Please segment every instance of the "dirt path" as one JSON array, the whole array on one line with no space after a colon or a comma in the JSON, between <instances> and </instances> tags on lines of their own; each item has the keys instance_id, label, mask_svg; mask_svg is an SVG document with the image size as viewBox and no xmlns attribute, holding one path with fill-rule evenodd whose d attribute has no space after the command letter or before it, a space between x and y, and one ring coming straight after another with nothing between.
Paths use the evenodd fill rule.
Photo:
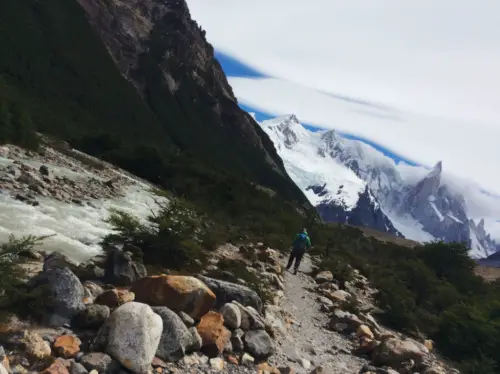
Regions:
<instances>
[{"instance_id":1,"label":"dirt path","mask_svg":"<svg viewBox=\"0 0 500 374\"><path fill-rule=\"evenodd\" d=\"M329 319L326 313L320 311L320 305L316 300L318 295L307 290L315 285L314 281L309 275L312 263L310 258L307 254L303 260L298 274L294 275L290 272L285 272L285 299L281 307L292 315L296 323L292 324L290 334L277 343L277 353L269 362L278 367L289 366L293 368L297 374L308 373L316 366L322 366L325 374L358 374L365 361L350 354L352 346L349 340L339 334L327 329Z\"/></svg>"}]
</instances>

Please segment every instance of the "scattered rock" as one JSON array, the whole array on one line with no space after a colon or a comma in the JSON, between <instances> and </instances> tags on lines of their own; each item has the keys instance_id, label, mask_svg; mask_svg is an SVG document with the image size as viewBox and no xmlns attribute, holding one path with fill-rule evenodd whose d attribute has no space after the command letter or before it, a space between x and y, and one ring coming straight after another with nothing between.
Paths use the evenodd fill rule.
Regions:
<instances>
[{"instance_id":1,"label":"scattered rock","mask_svg":"<svg viewBox=\"0 0 500 374\"><path fill-rule=\"evenodd\" d=\"M56 359L49 367L42 371L42 374L69 374L69 372L62 360Z\"/></svg>"},{"instance_id":2,"label":"scattered rock","mask_svg":"<svg viewBox=\"0 0 500 374\"><path fill-rule=\"evenodd\" d=\"M255 361L255 359L247 353L244 353L241 359L241 364L247 366L252 366Z\"/></svg>"},{"instance_id":3,"label":"scattered rock","mask_svg":"<svg viewBox=\"0 0 500 374\"><path fill-rule=\"evenodd\" d=\"M80 327L85 328L97 328L101 327L110 315L110 308L105 305L93 304L89 304L77 315L75 319L75 323Z\"/></svg>"},{"instance_id":4,"label":"scattered rock","mask_svg":"<svg viewBox=\"0 0 500 374\"><path fill-rule=\"evenodd\" d=\"M38 333L32 331L24 330L20 339L20 343L26 353L30 356L37 359L42 359L50 356L52 352L49 343L44 340Z\"/></svg>"},{"instance_id":5,"label":"scattered rock","mask_svg":"<svg viewBox=\"0 0 500 374\"><path fill-rule=\"evenodd\" d=\"M178 314L181 319L185 324L187 327L191 327L195 325L195 322L193 318L192 318L184 312L182 311L181 310Z\"/></svg>"},{"instance_id":6,"label":"scattered rock","mask_svg":"<svg viewBox=\"0 0 500 374\"><path fill-rule=\"evenodd\" d=\"M244 343L243 341L244 331L240 329L237 329L232 332L231 339L231 343L234 351L237 352L243 352L244 350Z\"/></svg>"},{"instance_id":7,"label":"scattered rock","mask_svg":"<svg viewBox=\"0 0 500 374\"><path fill-rule=\"evenodd\" d=\"M397 338L389 338L381 343L374 352L372 358L375 365L388 365L392 367L397 367L404 362L411 359L417 362L421 362L424 354L418 345L411 339L402 340Z\"/></svg>"},{"instance_id":8,"label":"scattered rock","mask_svg":"<svg viewBox=\"0 0 500 374\"><path fill-rule=\"evenodd\" d=\"M266 359L274 353L274 344L272 340L265 330L254 330L246 333L244 339L245 346L249 353L253 356L259 359Z\"/></svg>"},{"instance_id":9,"label":"scattered rock","mask_svg":"<svg viewBox=\"0 0 500 374\"><path fill-rule=\"evenodd\" d=\"M88 374L88 370L80 363L78 363L74 361L71 362L70 371L69 369L70 374Z\"/></svg>"},{"instance_id":10,"label":"scattered rock","mask_svg":"<svg viewBox=\"0 0 500 374\"><path fill-rule=\"evenodd\" d=\"M186 353L187 348L191 344L192 337L191 333L178 315L174 312L166 307L152 307L153 311L160 316L163 322L163 329L157 351L156 352L156 356L162 359L174 362L180 360Z\"/></svg>"},{"instance_id":11,"label":"scattered rock","mask_svg":"<svg viewBox=\"0 0 500 374\"><path fill-rule=\"evenodd\" d=\"M83 356L80 362L86 369L90 371L92 370L96 370L100 373L114 373L119 367L119 363L112 358L108 355L104 353L93 352L95 353L90 353Z\"/></svg>"},{"instance_id":12,"label":"scattered rock","mask_svg":"<svg viewBox=\"0 0 500 374\"><path fill-rule=\"evenodd\" d=\"M133 261L131 255L119 249L112 249L108 255L105 267L105 280L106 282L120 286L125 286L130 285L137 280L147 276L147 271L143 264Z\"/></svg>"},{"instance_id":13,"label":"scattered rock","mask_svg":"<svg viewBox=\"0 0 500 374\"><path fill-rule=\"evenodd\" d=\"M222 359L217 357L218 358L211 358L209 361L211 368L218 371L222 371L224 369L224 365L225 363Z\"/></svg>"},{"instance_id":14,"label":"scattered rock","mask_svg":"<svg viewBox=\"0 0 500 374\"><path fill-rule=\"evenodd\" d=\"M148 305L135 302L129 302L116 309L110 316L106 324L109 326L109 332L106 351L126 368L135 373L142 373L147 371L158 348L163 328L163 323L162 318L151 309Z\"/></svg>"},{"instance_id":15,"label":"scattered rock","mask_svg":"<svg viewBox=\"0 0 500 374\"><path fill-rule=\"evenodd\" d=\"M360 325L357 330L356 335L358 337L366 337L372 339L374 339L374 335L373 333L368 326L364 325Z\"/></svg>"},{"instance_id":16,"label":"scattered rock","mask_svg":"<svg viewBox=\"0 0 500 374\"><path fill-rule=\"evenodd\" d=\"M234 300L231 302L238 307L240 311L241 317L241 321L240 328L246 331L252 329L255 330L261 330L265 328L265 321L254 308L250 307L246 307Z\"/></svg>"},{"instance_id":17,"label":"scattered rock","mask_svg":"<svg viewBox=\"0 0 500 374\"><path fill-rule=\"evenodd\" d=\"M231 303L227 303L222 307L220 311L222 315L224 318L224 322L227 327L231 329L237 329L240 327L241 323L241 314L240 309L236 305Z\"/></svg>"},{"instance_id":18,"label":"scattered rock","mask_svg":"<svg viewBox=\"0 0 500 374\"><path fill-rule=\"evenodd\" d=\"M204 315L196 328L202 339L202 349L209 357L215 357L222 353L227 342L229 341L231 334L224 325L224 317L220 314L212 311Z\"/></svg>"},{"instance_id":19,"label":"scattered rock","mask_svg":"<svg viewBox=\"0 0 500 374\"><path fill-rule=\"evenodd\" d=\"M315 278L315 281L319 284L327 282L332 282L333 280L333 274L329 271L325 271L318 273Z\"/></svg>"},{"instance_id":20,"label":"scattered rock","mask_svg":"<svg viewBox=\"0 0 500 374\"><path fill-rule=\"evenodd\" d=\"M84 290L80 281L72 271L67 268L50 268L45 270L32 280L31 286L39 288L43 286L47 293L45 302L46 308L44 311L44 318L49 325L54 326L62 326L70 323L71 319L84 309Z\"/></svg>"},{"instance_id":21,"label":"scattered rock","mask_svg":"<svg viewBox=\"0 0 500 374\"><path fill-rule=\"evenodd\" d=\"M110 289L105 291L96 298L95 303L100 305L104 305L110 308L115 308L128 302L134 301L135 297L134 293L127 290L114 289Z\"/></svg>"},{"instance_id":22,"label":"scattered rock","mask_svg":"<svg viewBox=\"0 0 500 374\"><path fill-rule=\"evenodd\" d=\"M74 358L80 351L80 347L81 343L80 339L73 335L64 335L57 338L54 343L54 350L57 355L64 358Z\"/></svg>"},{"instance_id":23,"label":"scattered rock","mask_svg":"<svg viewBox=\"0 0 500 374\"><path fill-rule=\"evenodd\" d=\"M177 312L183 311L193 318L198 320L209 311L215 302L216 296L203 282L196 278L188 276L180 276L161 275L143 278L133 284L131 289L136 295L136 300L154 306L165 306Z\"/></svg>"},{"instance_id":24,"label":"scattered rock","mask_svg":"<svg viewBox=\"0 0 500 374\"><path fill-rule=\"evenodd\" d=\"M214 293L216 296L216 307L220 308L225 304L234 301L236 301L246 306L251 306L257 310L260 314L262 311L262 301L256 292L245 286L220 280L218 280L199 275L198 278L202 280Z\"/></svg>"}]
</instances>

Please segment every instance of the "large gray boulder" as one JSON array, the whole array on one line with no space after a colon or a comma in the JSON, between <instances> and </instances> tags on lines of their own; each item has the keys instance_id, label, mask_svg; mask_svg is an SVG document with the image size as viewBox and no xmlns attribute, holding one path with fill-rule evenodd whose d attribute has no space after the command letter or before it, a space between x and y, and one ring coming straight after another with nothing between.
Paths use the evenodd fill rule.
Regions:
<instances>
[{"instance_id":1,"label":"large gray boulder","mask_svg":"<svg viewBox=\"0 0 500 374\"><path fill-rule=\"evenodd\" d=\"M121 363L122 366L135 373L143 373L147 372L154 357L158 349L163 329L163 320L158 314L154 313L150 306L141 303L133 302L129 302L116 309L110 316L103 329L108 333L106 352L112 357Z\"/></svg>"},{"instance_id":2,"label":"large gray boulder","mask_svg":"<svg viewBox=\"0 0 500 374\"><path fill-rule=\"evenodd\" d=\"M156 356L164 360L175 362L179 360L185 356L186 352L190 350L194 346L198 346L201 344L197 341L197 337L193 335L193 331L187 328L185 324L178 315L167 307L152 307L153 311L160 316L163 322L163 329L157 351L156 352Z\"/></svg>"},{"instance_id":3,"label":"large gray boulder","mask_svg":"<svg viewBox=\"0 0 500 374\"><path fill-rule=\"evenodd\" d=\"M55 267L49 267L31 280L30 284L33 289L36 289L43 293L44 304L41 311L44 322L51 326L58 327L71 323L72 318L80 313L85 307L83 302L84 296L84 289L78 277L67 267L61 268Z\"/></svg>"},{"instance_id":4,"label":"large gray boulder","mask_svg":"<svg viewBox=\"0 0 500 374\"><path fill-rule=\"evenodd\" d=\"M259 360L265 359L274 354L274 344L272 340L265 330L255 330L249 331L244 335L244 341L246 350L254 357Z\"/></svg>"},{"instance_id":5,"label":"large gray boulder","mask_svg":"<svg viewBox=\"0 0 500 374\"><path fill-rule=\"evenodd\" d=\"M216 295L216 307L221 308L224 304L229 303L234 300L246 306L251 306L256 309L260 313L262 313L262 301L255 291L245 286L211 278L200 275L196 276L207 285Z\"/></svg>"}]
</instances>

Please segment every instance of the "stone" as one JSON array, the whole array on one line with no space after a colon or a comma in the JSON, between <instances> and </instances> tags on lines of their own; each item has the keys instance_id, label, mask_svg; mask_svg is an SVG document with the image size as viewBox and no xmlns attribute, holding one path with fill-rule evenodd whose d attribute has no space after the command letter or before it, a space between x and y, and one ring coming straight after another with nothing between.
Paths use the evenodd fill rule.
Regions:
<instances>
[{"instance_id":1,"label":"stone","mask_svg":"<svg viewBox=\"0 0 500 374\"><path fill-rule=\"evenodd\" d=\"M241 321L240 328L246 331L252 329L255 330L261 330L265 328L265 321L255 309L250 306L246 307L236 301L232 300L232 304L236 305L240 310L241 317Z\"/></svg>"},{"instance_id":2,"label":"stone","mask_svg":"<svg viewBox=\"0 0 500 374\"><path fill-rule=\"evenodd\" d=\"M447 374L446 370L440 366L432 366L430 367L425 369L422 374Z\"/></svg>"},{"instance_id":3,"label":"stone","mask_svg":"<svg viewBox=\"0 0 500 374\"><path fill-rule=\"evenodd\" d=\"M325 294L326 297L335 302L344 302L352 296L349 292L342 290L336 290L336 291Z\"/></svg>"},{"instance_id":4,"label":"stone","mask_svg":"<svg viewBox=\"0 0 500 374\"><path fill-rule=\"evenodd\" d=\"M215 302L216 296L202 281L196 278L189 276L160 275L156 276L152 276L141 279L133 284L131 289L136 295L136 301L145 303L154 306L165 306L174 311L179 312L183 311L196 320L198 320L203 316L211 309Z\"/></svg>"},{"instance_id":5,"label":"stone","mask_svg":"<svg viewBox=\"0 0 500 374\"><path fill-rule=\"evenodd\" d=\"M147 272L143 264L133 261L131 255L119 249L112 249L108 255L105 266L105 280L106 282L120 286L125 286L130 285L137 280L147 276Z\"/></svg>"},{"instance_id":6,"label":"stone","mask_svg":"<svg viewBox=\"0 0 500 374\"><path fill-rule=\"evenodd\" d=\"M315 276L315 281L319 284L327 282L332 282L333 280L333 274L329 271L322 271Z\"/></svg>"},{"instance_id":7,"label":"stone","mask_svg":"<svg viewBox=\"0 0 500 374\"><path fill-rule=\"evenodd\" d=\"M433 350L434 346L433 348L433 341L429 339L425 339L423 343L426 348L427 348L429 352Z\"/></svg>"},{"instance_id":8,"label":"stone","mask_svg":"<svg viewBox=\"0 0 500 374\"><path fill-rule=\"evenodd\" d=\"M231 342L233 349L233 351L238 352L243 352L244 350L244 343L243 341L244 331L240 329L237 329L232 332L231 338Z\"/></svg>"},{"instance_id":9,"label":"stone","mask_svg":"<svg viewBox=\"0 0 500 374\"><path fill-rule=\"evenodd\" d=\"M224 368L224 360L220 359L222 358L216 357L218 358L211 358L209 361L210 367L215 370L218 371L222 371Z\"/></svg>"},{"instance_id":10,"label":"stone","mask_svg":"<svg viewBox=\"0 0 500 374\"><path fill-rule=\"evenodd\" d=\"M421 362L423 357L425 354L413 340L409 339L403 340L396 338L390 338L382 342L373 353L372 359L375 365L388 365L392 367L396 367L408 360L413 360L416 362Z\"/></svg>"},{"instance_id":11,"label":"stone","mask_svg":"<svg viewBox=\"0 0 500 374\"><path fill-rule=\"evenodd\" d=\"M115 308L128 302L134 301L135 297L134 293L127 290L117 289L111 289L105 291L96 298L95 302L96 304L108 306L110 308Z\"/></svg>"},{"instance_id":12,"label":"stone","mask_svg":"<svg viewBox=\"0 0 500 374\"><path fill-rule=\"evenodd\" d=\"M267 362L262 362L264 363L260 363L257 367L258 371L258 374L281 374L280 370L274 367L270 366Z\"/></svg>"},{"instance_id":13,"label":"stone","mask_svg":"<svg viewBox=\"0 0 500 374\"><path fill-rule=\"evenodd\" d=\"M112 357L118 361L126 368L135 373L141 373L146 372L158 348L163 328L163 323L162 318L151 309L148 305L135 302L130 302L124 304L116 309L102 327L98 334L98 338L106 341L106 352Z\"/></svg>"},{"instance_id":14,"label":"stone","mask_svg":"<svg viewBox=\"0 0 500 374\"><path fill-rule=\"evenodd\" d=\"M330 329L334 330L334 331L347 333L356 332L359 327L363 324L361 320L355 315L344 311L340 309L335 309L332 314L331 319L329 325Z\"/></svg>"},{"instance_id":15,"label":"stone","mask_svg":"<svg viewBox=\"0 0 500 374\"><path fill-rule=\"evenodd\" d=\"M185 324L187 327L191 327L195 325L195 323L194 319L184 312L182 311L181 310L178 314L181 319Z\"/></svg>"},{"instance_id":16,"label":"stone","mask_svg":"<svg viewBox=\"0 0 500 374\"><path fill-rule=\"evenodd\" d=\"M84 296L84 288L80 281L72 271L68 268L49 268L43 271L30 282L30 287L37 288L43 287L46 292L45 308L43 311L44 322L51 326L63 326L69 324L74 316L81 312L85 306L83 302Z\"/></svg>"},{"instance_id":17,"label":"stone","mask_svg":"<svg viewBox=\"0 0 500 374\"><path fill-rule=\"evenodd\" d=\"M311 367L311 362L309 360L302 358L300 358L300 363L302 367L306 370L310 369Z\"/></svg>"},{"instance_id":18,"label":"stone","mask_svg":"<svg viewBox=\"0 0 500 374\"><path fill-rule=\"evenodd\" d=\"M21 345L26 353L31 357L38 359L43 359L50 356L52 352L49 343L44 340L38 333L32 331L24 330L21 335L20 340Z\"/></svg>"},{"instance_id":19,"label":"stone","mask_svg":"<svg viewBox=\"0 0 500 374\"><path fill-rule=\"evenodd\" d=\"M253 330L247 332L244 337L244 341L246 350L254 357L258 359L266 359L271 356L274 352L274 344L272 340L266 331L262 330Z\"/></svg>"},{"instance_id":20,"label":"stone","mask_svg":"<svg viewBox=\"0 0 500 374\"><path fill-rule=\"evenodd\" d=\"M216 307L220 308L225 304L234 301L246 306L250 306L256 309L260 314L262 311L262 301L255 291L247 287L242 285L198 275L198 278L206 284L213 292L216 296Z\"/></svg>"},{"instance_id":21,"label":"stone","mask_svg":"<svg viewBox=\"0 0 500 374\"><path fill-rule=\"evenodd\" d=\"M211 357L215 357L222 353L226 344L230 339L231 335L230 331L224 326L224 317L219 313L211 311L204 315L197 327L197 330L202 339L202 351Z\"/></svg>"},{"instance_id":22,"label":"stone","mask_svg":"<svg viewBox=\"0 0 500 374\"><path fill-rule=\"evenodd\" d=\"M184 357L193 337L191 333L178 315L174 312L166 307L152 307L152 309L156 314L160 316L163 322L163 330L158 347L156 352L156 356L164 360L175 362Z\"/></svg>"},{"instance_id":23,"label":"stone","mask_svg":"<svg viewBox=\"0 0 500 374\"><path fill-rule=\"evenodd\" d=\"M231 303L227 303L222 307L220 311L222 315L224 318L224 322L227 327L231 329L237 329L240 327L241 323L241 314L240 309L236 305Z\"/></svg>"},{"instance_id":24,"label":"stone","mask_svg":"<svg viewBox=\"0 0 500 374\"><path fill-rule=\"evenodd\" d=\"M88 304L75 318L75 324L82 328L97 328L101 327L110 315L110 309L107 305L92 304Z\"/></svg>"},{"instance_id":25,"label":"stone","mask_svg":"<svg viewBox=\"0 0 500 374\"><path fill-rule=\"evenodd\" d=\"M319 366L315 368L308 374L327 374L323 367L321 366Z\"/></svg>"},{"instance_id":26,"label":"stone","mask_svg":"<svg viewBox=\"0 0 500 374\"><path fill-rule=\"evenodd\" d=\"M93 352L83 356L80 363L89 371L96 370L100 373L112 373L116 372L119 368L119 363L107 354L97 352Z\"/></svg>"},{"instance_id":27,"label":"stone","mask_svg":"<svg viewBox=\"0 0 500 374\"><path fill-rule=\"evenodd\" d=\"M40 373L45 374L69 374L69 372L62 360L58 359L57 359L47 368Z\"/></svg>"},{"instance_id":28,"label":"stone","mask_svg":"<svg viewBox=\"0 0 500 374\"><path fill-rule=\"evenodd\" d=\"M70 367L70 371L69 369L70 374L88 374L88 370L80 363L78 363L74 361L72 361Z\"/></svg>"},{"instance_id":29,"label":"stone","mask_svg":"<svg viewBox=\"0 0 500 374\"><path fill-rule=\"evenodd\" d=\"M241 359L241 365L247 366L251 366L254 364L255 360L252 356L247 353L244 353Z\"/></svg>"},{"instance_id":30,"label":"stone","mask_svg":"<svg viewBox=\"0 0 500 374\"><path fill-rule=\"evenodd\" d=\"M296 374L294 369L291 367L281 367L279 368L280 374Z\"/></svg>"},{"instance_id":31,"label":"stone","mask_svg":"<svg viewBox=\"0 0 500 374\"><path fill-rule=\"evenodd\" d=\"M88 298L92 300L92 302L101 294L105 291L104 290L101 286L94 282L86 280L83 284L84 290L84 294L85 298Z\"/></svg>"},{"instance_id":32,"label":"stone","mask_svg":"<svg viewBox=\"0 0 500 374\"><path fill-rule=\"evenodd\" d=\"M40 174L44 176L49 176L49 170L47 166L45 165L41 165L39 169Z\"/></svg>"},{"instance_id":33,"label":"stone","mask_svg":"<svg viewBox=\"0 0 500 374\"><path fill-rule=\"evenodd\" d=\"M360 325L357 330L356 335L358 337L367 337L371 339L374 339L374 335L373 333L368 326L364 325Z\"/></svg>"},{"instance_id":34,"label":"stone","mask_svg":"<svg viewBox=\"0 0 500 374\"><path fill-rule=\"evenodd\" d=\"M59 356L65 358L74 358L80 352L80 348L81 342L79 338L73 335L64 335L57 337L53 345L55 353Z\"/></svg>"}]
</instances>

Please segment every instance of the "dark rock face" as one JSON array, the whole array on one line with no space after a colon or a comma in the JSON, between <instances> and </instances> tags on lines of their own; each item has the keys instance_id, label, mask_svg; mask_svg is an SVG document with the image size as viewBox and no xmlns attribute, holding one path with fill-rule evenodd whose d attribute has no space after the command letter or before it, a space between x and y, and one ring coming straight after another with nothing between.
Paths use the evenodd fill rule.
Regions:
<instances>
[{"instance_id":1,"label":"dark rock face","mask_svg":"<svg viewBox=\"0 0 500 374\"><path fill-rule=\"evenodd\" d=\"M113 249L108 255L105 268L105 280L109 283L119 285L121 286L130 285L137 280L147 276L147 271L142 263L140 263L133 261L129 253L125 253L119 249Z\"/></svg>"},{"instance_id":2,"label":"dark rock face","mask_svg":"<svg viewBox=\"0 0 500 374\"><path fill-rule=\"evenodd\" d=\"M346 210L344 207L327 200L325 200L315 207L324 221L331 222L335 222L344 223L356 226L373 228L378 231L390 233L401 237L403 236L393 225L389 218L385 215L380 206L372 194L368 186L363 193L359 195L359 199L356 207L351 210ZM310 186L308 189L312 190L317 196L324 196L328 195L328 191L325 186Z\"/></svg>"},{"instance_id":3,"label":"dark rock face","mask_svg":"<svg viewBox=\"0 0 500 374\"><path fill-rule=\"evenodd\" d=\"M205 40L205 33L191 17L185 0L123 0L117 1L77 0L85 11L90 23L100 36L123 76L132 82L163 124L175 145L217 165L246 174L257 183L285 190L296 199L305 202L305 198L288 176L272 142L251 116L240 109L231 88L219 63L214 57L213 47ZM220 151L213 152L214 147Z\"/></svg>"}]
</instances>

